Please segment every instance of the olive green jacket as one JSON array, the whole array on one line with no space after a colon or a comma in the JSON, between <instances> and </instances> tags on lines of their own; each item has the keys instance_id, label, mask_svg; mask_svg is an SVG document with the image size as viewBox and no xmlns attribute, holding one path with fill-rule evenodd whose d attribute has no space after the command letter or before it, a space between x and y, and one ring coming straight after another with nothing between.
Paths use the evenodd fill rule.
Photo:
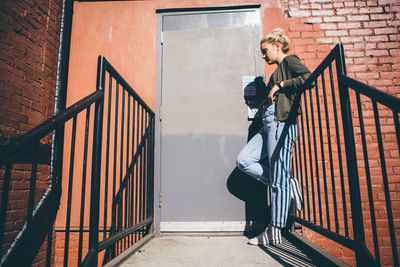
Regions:
<instances>
[{"instance_id":1,"label":"olive green jacket","mask_svg":"<svg viewBox=\"0 0 400 267\"><path fill-rule=\"evenodd\" d=\"M296 119L297 115L301 114L301 108L299 104L297 108L297 113L294 113L295 117L289 118L289 114L291 109L298 90L300 89L311 73L309 69L305 66L297 55L287 55L281 62L271 76L267 86L268 91L276 84L284 81L283 87L279 90L275 100L275 119L278 121L293 121Z\"/></svg>"}]
</instances>

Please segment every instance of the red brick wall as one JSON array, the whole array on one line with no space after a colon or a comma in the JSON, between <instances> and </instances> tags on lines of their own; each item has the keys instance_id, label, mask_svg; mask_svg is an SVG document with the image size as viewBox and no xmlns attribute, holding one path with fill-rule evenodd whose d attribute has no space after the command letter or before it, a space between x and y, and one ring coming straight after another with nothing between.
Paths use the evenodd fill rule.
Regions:
<instances>
[{"instance_id":1,"label":"red brick wall","mask_svg":"<svg viewBox=\"0 0 400 267\"><path fill-rule=\"evenodd\" d=\"M7 0L2 2L0 9L0 145L32 128L52 116L53 112L59 36L62 2L61 0L29 1L11 1Z\"/></svg>"},{"instance_id":2,"label":"red brick wall","mask_svg":"<svg viewBox=\"0 0 400 267\"><path fill-rule=\"evenodd\" d=\"M385 0L335 1L320 0L300 1L292 1L282 0L283 9L295 49L306 61L310 63L311 59L318 58L317 63L322 57L323 53L317 53L326 51L325 47L333 48L334 45L340 42L344 44L347 67L347 71L350 76L393 95L400 96L399 86L400 82L400 34L399 30L400 20L400 3L396 0ZM310 64L312 68L316 64Z\"/></svg>"},{"instance_id":3,"label":"red brick wall","mask_svg":"<svg viewBox=\"0 0 400 267\"><path fill-rule=\"evenodd\" d=\"M6 0L1 2L0 11L0 145L4 145L10 140L33 128L53 115L59 36L62 0L29 1L12 1ZM32 165L21 159L17 159L12 169L8 207L6 219L3 252L6 250L22 226L27 216L30 181ZM48 180L49 172L49 166L48 161L38 166L35 196L35 205L49 184ZM34 262L33 266L45 266L47 241L45 242ZM47 136L40 142L49 149L51 136ZM3 186L4 168L0 172L0 195L2 195Z\"/></svg>"},{"instance_id":4,"label":"red brick wall","mask_svg":"<svg viewBox=\"0 0 400 267\"><path fill-rule=\"evenodd\" d=\"M292 0L281 0L284 19L283 27L287 29L292 41L294 48L293 52L299 55L308 67L312 70L317 66L333 46L340 42L344 44L348 75L369 85L395 96L400 97L400 41L400 2L396 0L335 1L319 0L300 1ZM379 154L373 109L370 99L361 97L366 136L372 184L378 231L378 239L382 266L393 266L391 252L383 183L381 165ZM400 241L400 192L400 160L398 152L392 113L382 105L378 105L380 123L382 130L383 144L388 176L390 194L394 220L394 225L398 246ZM354 93L350 91L351 106L354 126L358 168L360 178L364 223L368 248L374 254L368 197L361 141L356 98ZM332 253L338 256L350 264L355 265L353 252L303 227L303 234ZM343 207L339 212L339 216L343 217ZM350 237L352 232L350 228Z\"/></svg>"}]
</instances>

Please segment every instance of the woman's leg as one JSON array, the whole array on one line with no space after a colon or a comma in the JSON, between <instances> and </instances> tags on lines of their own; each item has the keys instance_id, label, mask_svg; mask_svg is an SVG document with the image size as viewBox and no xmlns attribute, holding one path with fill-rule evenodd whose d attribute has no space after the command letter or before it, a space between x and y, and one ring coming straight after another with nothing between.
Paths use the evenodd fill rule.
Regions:
<instances>
[{"instance_id":1,"label":"woman's leg","mask_svg":"<svg viewBox=\"0 0 400 267\"><path fill-rule=\"evenodd\" d=\"M270 165L270 185L272 189L271 222L267 228L259 235L249 240L249 244L254 245L259 245L278 244L282 243L281 228L285 227L291 198L290 183L290 170L291 166L293 145L297 138L297 124L295 125L275 122L273 119L269 119L264 129L267 140L266 144L267 148Z\"/></svg>"},{"instance_id":2,"label":"woman's leg","mask_svg":"<svg viewBox=\"0 0 400 267\"><path fill-rule=\"evenodd\" d=\"M269 168L261 164L260 165L260 160L264 158L268 155L266 143L267 141L267 137L264 131L260 130L245 146L240 152L237 157L236 162L237 167L242 171L247 174L251 176L261 182L265 184L269 184L270 182L269 176L270 172Z\"/></svg>"},{"instance_id":3,"label":"woman's leg","mask_svg":"<svg viewBox=\"0 0 400 267\"><path fill-rule=\"evenodd\" d=\"M285 227L291 200L290 181L290 174L292 159L292 153L294 144L298 136L298 128L297 124L279 123L274 121L267 125L267 135L270 164L270 176L272 181L271 185L272 189L271 222L271 225L281 228Z\"/></svg>"}]
</instances>

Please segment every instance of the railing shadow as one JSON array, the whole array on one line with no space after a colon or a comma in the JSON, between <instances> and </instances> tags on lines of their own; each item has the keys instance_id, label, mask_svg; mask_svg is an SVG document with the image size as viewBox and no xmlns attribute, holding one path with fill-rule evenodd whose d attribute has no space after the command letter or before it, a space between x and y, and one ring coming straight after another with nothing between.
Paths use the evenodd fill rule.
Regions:
<instances>
[{"instance_id":1,"label":"railing shadow","mask_svg":"<svg viewBox=\"0 0 400 267\"><path fill-rule=\"evenodd\" d=\"M286 267L309 266L321 266L317 260L309 257L308 255L304 254L300 248L290 243L286 239L282 244L276 245L260 246L260 250L261 249L270 256L281 264Z\"/></svg>"}]
</instances>

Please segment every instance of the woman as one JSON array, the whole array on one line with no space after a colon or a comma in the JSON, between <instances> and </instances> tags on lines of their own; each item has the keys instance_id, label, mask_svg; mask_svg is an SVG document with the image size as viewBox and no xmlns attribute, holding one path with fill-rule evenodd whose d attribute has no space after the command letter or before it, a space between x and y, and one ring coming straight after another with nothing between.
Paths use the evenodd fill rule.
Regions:
<instances>
[{"instance_id":1,"label":"woman","mask_svg":"<svg viewBox=\"0 0 400 267\"><path fill-rule=\"evenodd\" d=\"M295 201L297 210L301 210L301 197L297 181L290 178L293 145L297 139L298 135L297 115L301 112L300 106L293 103L297 92L311 73L296 55L287 55L290 48L290 41L282 29L277 28L261 40L260 44L263 59L270 65L276 64L277 68L271 76L267 85L266 100L258 107L263 113L263 128L250 140L237 157L237 168L272 188L271 221L267 228L258 236L249 240L249 244L256 245L278 244L282 243L281 230L285 226L291 199ZM260 164L260 160L268 156L269 167Z\"/></svg>"}]
</instances>

